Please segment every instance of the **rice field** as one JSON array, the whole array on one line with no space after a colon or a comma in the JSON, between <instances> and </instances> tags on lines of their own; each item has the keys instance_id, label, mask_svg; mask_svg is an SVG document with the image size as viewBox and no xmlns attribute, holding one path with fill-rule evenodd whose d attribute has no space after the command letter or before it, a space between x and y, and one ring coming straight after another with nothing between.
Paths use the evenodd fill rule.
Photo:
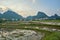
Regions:
<instances>
[{"instance_id":1,"label":"rice field","mask_svg":"<svg viewBox=\"0 0 60 40\"><path fill-rule=\"evenodd\" d=\"M41 20L43 21L11 21L13 22L8 21L6 22L0 23L0 29L3 29L1 28L6 29L12 29L10 30L15 29L20 29L25 30L23 29L28 30L32 30L43 33L45 34L43 38L39 40L60 40L59 38L60 38L59 34L60 36L60 25L57 25L47 24L44 22L50 22L55 23L57 23L55 24L60 23L60 20L53 20L54 21L52 22L52 20ZM43 23L42 24L42 22L43 22Z\"/></svg>"}]
</instances>

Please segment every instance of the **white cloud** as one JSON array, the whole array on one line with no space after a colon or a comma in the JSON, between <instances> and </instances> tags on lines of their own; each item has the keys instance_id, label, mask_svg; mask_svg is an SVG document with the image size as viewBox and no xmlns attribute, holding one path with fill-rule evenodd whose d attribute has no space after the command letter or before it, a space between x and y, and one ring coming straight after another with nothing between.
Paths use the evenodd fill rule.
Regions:
<instances>
[{"instance_id":1,"label":"white cloud","mask_svg":"<svg viewBox=\"0 0 60 40\"><path fill-rule=\"evenodd\" d=\"M37 0L32 0L33 3L37 2L35 1Z\"/></svg>"}]
</instances>

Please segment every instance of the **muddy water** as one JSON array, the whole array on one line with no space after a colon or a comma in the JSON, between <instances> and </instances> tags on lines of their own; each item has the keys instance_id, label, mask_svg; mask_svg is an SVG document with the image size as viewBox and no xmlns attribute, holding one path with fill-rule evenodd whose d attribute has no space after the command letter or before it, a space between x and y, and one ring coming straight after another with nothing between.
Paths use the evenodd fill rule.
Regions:
<instances>
[{"instance_id":1,"label":"muddy water","mask_svg":"<svg viewBox=\"0 0 60 40\"><path fill-rule=\"evenodd\" d=\"M44 35L42 33L31 30L24 30L18 29L15 29L11 30L0 30L0 40L41 40L41 39Z\"/></svg>"}]
</instances>

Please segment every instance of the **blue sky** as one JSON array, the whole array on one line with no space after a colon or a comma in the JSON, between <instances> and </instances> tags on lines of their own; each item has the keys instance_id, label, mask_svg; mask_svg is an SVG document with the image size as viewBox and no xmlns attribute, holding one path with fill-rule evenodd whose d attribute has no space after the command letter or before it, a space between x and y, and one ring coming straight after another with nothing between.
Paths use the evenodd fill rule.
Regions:
<instances>
[{"instance_id":1,"label":"blue sky","mask_svg":"<svg viewBox=\"0 0 60 40\"><path fill-rule=\"evenodd\" d=\"M36 15L38 11L40 11L44 12L48 15L50 16L56 14L60 15L60 0L0 0L0 6L7 7L13 10L14 11L15 11L19 14L25 17L32 15Z\"/></svg>"},{"instance_id":2,"label":"blue sky","mask_svg":"<svg viewBox=\"0 0 60 40\"><path fill-rule=\"evenodd\" d=\"M60 8L60 0L38 0L39 5L40 3L45 7L54 9L53 8L55 9Z\"/></svg>"}]
</instances>

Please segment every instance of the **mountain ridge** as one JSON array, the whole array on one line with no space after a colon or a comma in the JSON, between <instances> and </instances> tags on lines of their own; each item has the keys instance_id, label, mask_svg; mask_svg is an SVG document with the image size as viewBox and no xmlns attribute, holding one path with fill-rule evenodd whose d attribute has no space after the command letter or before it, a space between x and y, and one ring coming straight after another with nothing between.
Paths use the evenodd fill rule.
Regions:
<instances>
[{"instance_id":1,"label":"mountain ridge","mask_svg":"<svg viewBox=\"0 0 60 40\"><path fill-rule=\"evenodd\" d=\"M25 18L17 13L13 11L10 9L7 10L7 11L2 14L0 12L0 19L5 18L3 19L14 20L22 20L20 19L29 20L35 20L48 19L60 19L60 16L59 16L56 14L49 17L50 16L46 15L46 13L38 11L37 15L33 16L29 16Z\"/></svg>"},{"instance_id":2,"label":"mountain ridge","mask_svg":"<svg viewBox=\"0 0 60 40\"><path fill-rule=\"evenodd\" d=\"M4 18L5 19L12 20L16 19L14 20L19 20L23 18L22 16L13 11L9 9L10 10L8 10L2 14L0 12L0 17Z\"/></svg>"}]
</instances>

